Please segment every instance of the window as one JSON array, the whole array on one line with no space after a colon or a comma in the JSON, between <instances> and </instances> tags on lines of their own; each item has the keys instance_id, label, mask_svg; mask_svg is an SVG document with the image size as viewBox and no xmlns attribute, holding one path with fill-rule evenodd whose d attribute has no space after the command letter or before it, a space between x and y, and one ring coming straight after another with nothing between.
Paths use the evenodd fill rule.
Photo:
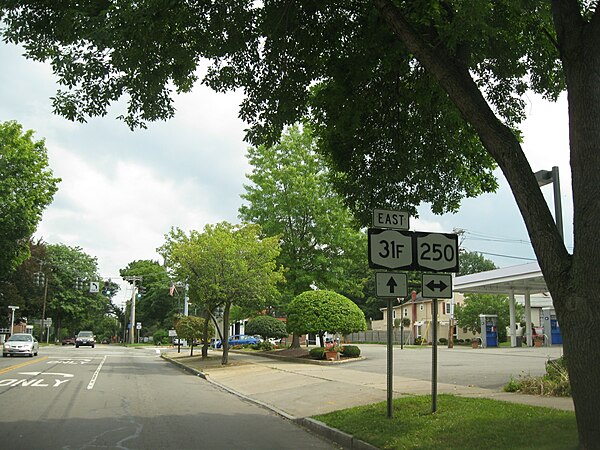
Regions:
<instances>
[{"instance_id":1,"label":"window","mask_svg":"<svg viewBox=\"0 0 600 450\"><path fill-rule=\"evenodd\" d=\"M395 320L396 316L396 310L393 310L393 317Z\"/></svg>"},{"instance_id":2,"label":"window","mask_svg":"<svg viewBox=\"0 0 600 450\"><path fill-rule=\"evenodd\" d=\"M450 307L452 307L451 303L445 303L445 313L447 314L451 314L452 312L452 308Z\"/></svg>"},{"instance_id":3,"label":"window","mask_svg":"<svg viewBox=\"0 0 600 450\"><path fill-rule=\"evenodd\" d=\"M424 306L422 303L420 306L420 311L424 311Z\"/></svg>"},{"instance_id":4,"label":"window","mask_svg":"<svg viewBox=\"0 0 600 450\"><path fill-rule=\"evenodd\" d=\"M404 317L408 317L408 308L404 308Z\"/></svg>"}]
</instances>

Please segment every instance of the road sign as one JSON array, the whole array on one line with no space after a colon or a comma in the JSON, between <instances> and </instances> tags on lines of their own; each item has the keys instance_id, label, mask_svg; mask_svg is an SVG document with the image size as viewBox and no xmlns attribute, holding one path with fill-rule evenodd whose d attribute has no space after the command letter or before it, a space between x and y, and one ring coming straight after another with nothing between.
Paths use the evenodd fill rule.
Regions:
<instances>
[{"instance_id":1,"label":"road sign","mask_svg":"<svg viewBox=\"0 0 600 450\"><path fill-rule=\"evenodd\" d=\"M392 229L405 230L409 230L409 215L407 212L386 210L382 209L373 209L373 227L378 228Z\"/></svg>"},{"instance_id":2,"label":"road sign","mask_svg":"<svg viewBox=\"0 0 600 450\"><path fill-rule=\"evenodd\" d=\"M136 325L136 329L139 330L142 328L142 324L141 322L137 322Z\"/></svg>"},{"instance_id":3,"label":"road sign","mask_svg":"<svg viewBox=\"0 0 600 450\"><path fill-rule=\"evenodd\" d=\"M376 296L384 298L389 297L395 298L398 297L404 297L408 295L407 282L407 273L392 273L380 272L376 274Z\"/></svg>"},{"instance_id":4,"label":"road sign","mask_svg":"<svg viewBox=\"0 0 600 450\"><path fill-rule=\"evenodd\" d=\"M92 293L98 293L99 291L99 282L92 281L91 283L90 281L90 287L89 292Z\"/></svg>"},{"instance_id":5,"label":"road sign","mask_svg":"<svg viewBox=\"0 0 600 450\"><path fill-rule=\"evenodd\" d=\"M371 228L368 231L368 242L369 264L370 268L405 269L409 269L413 267L412 233L406 231L386 230Z\"/></svg>"},{"instance_id":6,"label":"road sign","mask_svg":"<svg viewBox=\"0 0 600 450\"><path fill-rule=\"evenodd\" d=\"M422 276L422 298L452 298L453 293L452 288L452 274L428 274L424 273Z\"/></svg>"},{"instance_id":7,"label":"road sign","mask_svg":"<svg viewBox=\"0 0 600 450\"><path fill-rule=\"evenodd\" d=\"M458 238L457 234L430 233L416 232L415 237L416 264L422 271L447 272L459 272L458 253Z\"/></svg>"}]
</instances>

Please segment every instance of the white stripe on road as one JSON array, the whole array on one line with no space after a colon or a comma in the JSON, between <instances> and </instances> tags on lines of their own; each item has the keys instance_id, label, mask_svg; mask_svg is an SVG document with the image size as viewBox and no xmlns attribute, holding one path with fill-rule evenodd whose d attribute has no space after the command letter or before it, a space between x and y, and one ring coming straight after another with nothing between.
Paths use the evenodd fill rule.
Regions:
<instances>
[{"instance_id":1,"label":"white stripe on road","mask_svg":"<svg viewBox=\"0 0 600 450\"><path fill-rule=\"evenodd\" d=\"M93 389L94 385L102 367L108 355L105 355L95 372L92 377L87 387L88 391L89 390Z\"/></svg>"}]
</instances>

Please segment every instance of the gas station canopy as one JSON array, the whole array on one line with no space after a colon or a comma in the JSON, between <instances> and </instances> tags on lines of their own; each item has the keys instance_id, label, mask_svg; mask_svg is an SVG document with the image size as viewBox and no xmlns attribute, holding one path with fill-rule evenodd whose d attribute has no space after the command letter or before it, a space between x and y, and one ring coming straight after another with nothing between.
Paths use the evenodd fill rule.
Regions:
<instances>
[{"instance_id":1,"label":"gas station canopy","mask_svg":"<svg viewBox=\"0 0 600 450\"><path fill-rule=\"evenodd\" d=\"M540 268L537 262L527 264L507 267L463 276L454 278L453 287L454 292L471 293L496 294L508 294L513 293L519 295L542 293L549 292Z\"/></svg>"}]
</instances>

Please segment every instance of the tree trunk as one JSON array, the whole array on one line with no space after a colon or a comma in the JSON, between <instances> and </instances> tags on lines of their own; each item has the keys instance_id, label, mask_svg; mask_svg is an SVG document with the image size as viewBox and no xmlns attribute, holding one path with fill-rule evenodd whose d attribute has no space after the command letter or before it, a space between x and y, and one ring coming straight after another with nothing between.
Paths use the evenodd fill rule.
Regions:
<instances>
[{"instance_id":1,"label":"tree trunk","mask_svg":"<svg viewBox=\"0 0 600 450\"><path fill-rule=\"evenodd\" d=\"M600 275L597 267L600 260L600 240L596 237L600 217L600 90L597 79L600 72L600 7L596 6L594 17L589 21L581 17L579 1L554 0L552 4L557 40L567 84L569 111L569 125L574 214L574 250L572 256L568 253L548 207L542 195L525 154L513 132L500 121L488 104L466 67L442 45L433 45L415 30L391 0L371 0L390 28L407 48L436 79L478 134L483 144L499 165L510 186L528 231L536 256L550 292L561 328L576 415L581 448L598 448L600 437L598 422L600 415L600 389L592 388L600 377L600 334L597 330L600 319Z\"/></svg>"},{"instance_id":2,"label":"tree trunk","mask_svg":"<svg viewBox=\"0 0 600 450\"><path fill-rule=\"evenodd\" d=\"M292 341L291 348L300 348L300 338L299 334L295 333L293 333L292 337Z\"/></svg>"},{"instance_id":3,"label":"tree trunk","mask_svg":"<svg viewBox=\"0 0 600 450\"><path fill-rule=\"evenodd\" d=\"M204 314L205 328L204 326L203 334L202 357L203 360L207 359L208 357L209 335L208 337L209 331L210 315L211 317L210 311L206 307Z\"/></svg>"},{"instance_id":4,"label":"tree trunk","mask_svg":"<svg viewBox=\"0 0 600 450\"><path fill-rule=\"evenodd\" d=\"M229 319L231 303L229 301L225 303L223 315L223 330L222 347L223 351L222 358L222 365L228 364L228 356L229 346L228 342L229 332Z\"/></svg>"}]
</instances>

